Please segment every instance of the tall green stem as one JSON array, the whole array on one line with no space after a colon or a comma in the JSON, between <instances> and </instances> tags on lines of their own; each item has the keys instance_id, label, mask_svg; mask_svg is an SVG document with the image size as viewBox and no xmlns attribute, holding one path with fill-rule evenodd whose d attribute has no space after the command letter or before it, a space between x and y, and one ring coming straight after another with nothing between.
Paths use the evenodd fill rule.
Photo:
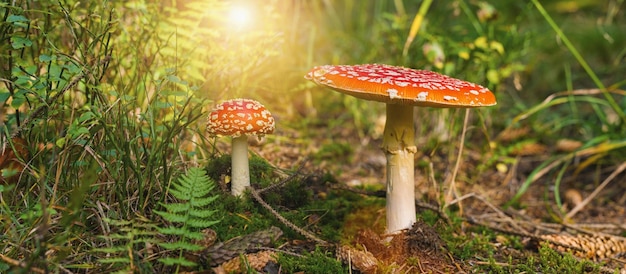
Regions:
<instances>
[{"instance_id":1,"label":"tall green stem","mask_svg":"<svg viewBox=\"0 0 626 274\"><path fill-rule=\"evenodd\" d=\"M587 73L592 80L595 84L602 92L607 101L611 107L618 115L621 118L622 122L626 123L626 115L608 91L604 85L595 73L566 36L544 8L539 2L538 0L531 0L537 9L548 23L553 29L563 42L568 49Z\"/></svg>"}]
</instances>

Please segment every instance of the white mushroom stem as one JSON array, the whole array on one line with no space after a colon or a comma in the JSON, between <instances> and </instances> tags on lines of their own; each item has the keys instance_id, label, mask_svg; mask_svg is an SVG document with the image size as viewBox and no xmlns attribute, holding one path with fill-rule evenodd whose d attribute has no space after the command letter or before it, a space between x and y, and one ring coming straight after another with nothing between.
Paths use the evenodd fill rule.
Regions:
<instances>
[{"instance_id":1,"label":"white mushroom stem","mask_svg":"<svg viewBox=\"0 0 626 274\"><path fill-rule=\"evenodd\" d=\"M414 169L414 155L416 151L414 140L413 106L407 106L399 104L387 104L386 109L386 122L382 147L386 155L387 163L387 179L386 186L387 190L386 201L386 205L387 233L392 234L404 229L409 229L416 221Z\"/></svg>"},{"instance_id":2,"label":"white mushroom stem","mask_svg":"<svg viewBox=\"0 0 626 274\"><path fill-rule=\"evenodd\" d=\"M248 157L248 144L246 135L242 135L240 136L232 138L232 148L231 161L232 165L231 184L231 191L234 196L241 196L244 191L250 184L249 162Z\"/></svg>"}]
</instances>

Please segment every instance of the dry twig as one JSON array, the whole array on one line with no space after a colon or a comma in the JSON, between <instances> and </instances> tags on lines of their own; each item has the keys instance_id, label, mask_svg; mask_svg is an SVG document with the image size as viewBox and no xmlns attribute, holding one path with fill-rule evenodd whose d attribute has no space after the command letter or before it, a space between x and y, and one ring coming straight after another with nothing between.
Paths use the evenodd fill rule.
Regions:
<instances>
[{"instance_id":1,"label":"dry twig","mask_svg":"<svg viewBox=\"0 0 626 274\"><path fill-rule=\"evenodd\" d=\"M469 108L467 108L465 114L463 128L460 139L461 137L459 148L455 165L451 176L449 189L445 200L446 202L451 201L454 197L458 196L456 185L456 176L461 162L464 145L466 132L469 119ZM459 210L462 216L463 212L463 206L459 201ZM450 206L447 203L444 207Z\"/></svg>"},{"instance_id":2,"label":"dry twig","mask_svg":"<svg viewBox=\"0 0 626 274\"><path fill-rule=\"evenodd\" d=\"M305 237L316 242L321 245L328 245L327 242L319 238L313 234L297 226L282 216L261 198L258 191L251 187L246 188L249 190L253 198L273 215L282 223Z\"/></svg>"},{"instance_id":3,"label":"dry twig","mask_svg":"<svg viewBox=\"0 0 626 274\"><path fill-rule=\"evenodd\" d=\"M494 205L488 201L483 197L474 193L470 193L451 201L449 205L451 205L458 202L468 198L474 198L482 202L494 211L496 214L504 219L512 226L518 231L522 232L523 233L528 233L522 227L518 226L515 220L509 216L499 209ZM468 219L471 218L470 216Z\"/></svg>"},{"instance_id":4,"label":"dry twig","mask_svg":"<svg viewBox=\"0 0 626 274\"><path fill-rule=\"evenodd\" d=\"M591 194L580 203L573 208L565 217L566 220L571 218L577 213L581 210L607 186L609 182L611 182L615 177L626 169L626 162L624 162L607 177Z\"/></svg>"},{"instance_id":5,"label":"dry twig","mask_svg":"<svg viewBox=\"0 0 626 274\"><path fill-rule=\"evenodd\" d=\"M278 188L280 188L297 177L297 176L301 175L301 171L304 167L307 161L303 161L299 168L292 174L278 183L269 186L262 189L256 191L260 194L267 191L272 191Z\"/></svg>"}]
</instances>

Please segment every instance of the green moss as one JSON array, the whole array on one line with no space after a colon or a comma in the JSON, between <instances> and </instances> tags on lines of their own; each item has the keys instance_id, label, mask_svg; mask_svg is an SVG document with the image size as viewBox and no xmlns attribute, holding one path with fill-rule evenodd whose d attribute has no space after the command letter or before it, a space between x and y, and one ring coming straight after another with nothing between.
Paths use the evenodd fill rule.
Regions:
<instances>
[{"instance_id":1,"label":"green moss","mask_svg":"<svg viewBox=\"0 0 626 274\"><path fill-rule=\"evenodd\" d=\"M494 233L486 229L481 229L481 232L477 232L469 236L461 237L457 236L448 244L453 255L461 260L482 260L486 263L480 264L475 264L472 272L483 273L548 273L552 274L573 273L601 273L600 269L600 265L587 260L580 260L570 254L562 254L550 248L547 244L543 245L539 248L538 253L533 253L525 250L521 243L514 241L519 241L518 237L512 237L513 243L507 244L507 246L512 246L521 250L527 256L517 256L514 258L510 255L507 256L502 254L502 250L496 248L492 243L494 239ZM461 241L457 241L462 238L466 240ZM506 260L505 264L502 260Z\"/></svg>"},{"instance_id":2,"label":"green moss","mask_svg":"<svg viewBox=\"0 0 626 274\"><path fill-rule=\"evenodd\" d=\"M318 152L314 156L313 154L313 159L318 162L322 160L326 160L331 159L336 162L345 162L350 160L350 156L353 152L352 145L347 142L333 142L331 143L322 145Z\"/></svg>"},{"instance_id":3,"label":"green moss","mask_svg":"<svg viewBox=\"0 0 626 274\"><path fill-rule=\"evenodd\" d=\"M262 198L283 216L298 226L306 229L329 241L339 241L341 237L341 232L345 225L345 220L348 214L373 201L381 202L381 199L365 199L361 196L348 191L338 190L331 190L326 193L315 193L316 186L307 185L308 182L293 180L280 189L262 194ZM283 230L285 239L302 239L303 237L281 223L252 199L241 199L234 197L228 193L223 193L216 208L221 215L221 222L214 228L220 240L224 240L273 226L278 226ZM269 181L262 181L262 185L269 185ZM327 185L320 189L328 190ZM328 180L321 180L322 183Z\"/></svg>"},{"instance_id":4,"label":"green moss","mask_svg":"<svg viewBox=\"0 0 626 274\"><path fill-rule=\"evenodd\" d=\"M524 243L523 243L521 238L518 236L509 236L508 238L507 236L508 241L507 245L510 246L515 249L519 250L523 250L525 247Z\"/></svg>"},{"instance_id":5,"label":"green moss","mask_svg":"<svg viewBox=\"0 0 626 274\"><path fill-rule=\"evenodd\" d=\"M301 227L305 227L322 238L331 242L335 242L341 240L341 232L346 226L345 220L350 213L355 211L358 207L362 206L364 201L361 197L350 192L337 190L332 190L327 193L324 198L319 197L315 200L312 195L307 195L308 201L299 201L299 203L306 203L301 207L296 210L290 210L282 212L283 216ZM302 236L290 230L286 230L284 236L289 237L301 238ZM307 192L311 193L311 191L300 187L300 192Z\"/></svg>"},{"instance_id":6,"label":"green moss","mask_svg":"<svg viewBox=\"0 0 626 274\"><path fill-rule=\"evenodd\" d=\"M481 272L498 273L538 273L551 274L574 273L602 273L599 265L587 260L580 260L569 254L561 254L551 248L547 245L542 245L537 256L529 255L525 261L515 263L510 256L507 264L498 263L491 255L489 258L489 264L479 268Z\"/></svg>"},{"instance_id":7,"label":"green moss","mask_svg":"<svg viewBox=\"0 0 626 274\"><path fill-rule=\"evenodd\" d=\"M493 253L493 247L490 241L490 236L483 233L469 233L462 236L450 234L451 235L442 235L442 238L449 244L450 250L454 255L462 260L471 259L477 256L481 256L488 257Z\"/></svg>"},{"instance_id":8,"label":"green moss","mask_svg":"<svg viewBox=\"0 0 626 274\"><path fill-rule=\"evenodd\" d=\"M272 183L271 178L272 180L272 172L274 168L264 159L255 154L250 157L249 163L250 173L250 179L252 184L258 184L262 187L266 187Z\"/></svg>"},{"instance_id":9,"label":"green moss","mask_svg":"<svg viewBox=\"0 0 626 274\"><path fill-rule=\"evenodd\" d=\"M215 209L220 215L221 222L213 227L220 241L226 240L260 230L266 229L276 224L274 219L260 213L260 206L256 205L251 199L240 199L224 192L218 200L220 202L215 204Z\"/></svg>"},{"instance_id":10,"label":"green moss","mask_svg":"<svg viewBox=\"0 0 626 274\"><path fill-rule=\"evenodd\" d=\"M419 212L419 217L426 223L432 226L434 226L440 219L437 213L430 210L425 210L421 212Z\"/></svg>"},{"instance_id":11,"label":"green moss","mask_svg":"<svg viewBox=\"0 0 626 274\"><path fill-rule=\"evenodd\" d=\"M283 272L288 273L294 273L298 272L307 273L349 273L347 267L344 267L341 262L335 259L332 253L317 248L315 251L302 257L297 257L283 254L279 254L278 261L282 268Z\"/></svg>"},{"instance_id":12,"label":"green moss","mask_svg":"<svg viewBox=\"0 0 626 274\"><path fill-rule=\"evenodd\" d=\"M213 158L210 158L206 167L206 171L208 176L217 182L221 181L221 175L230 175L231 163L231 156L226 154Z\"/></svg>"},{"instance_id":13,"label":"green moss","mask_svg":"<svg viewBox=\"0 0 626 274\"><path fill-rule=\"evenodd\" d=\"M564 273L600 273L600 269L598 265L588 260L579 260L570 254L561 254L550 248L546 243L539 248L539 271L545 273L553 273L557 274Z\"/></svg>"},{"instance_id":14,"label":"green moss","mask_svg":"<svg viewBox=\"0 0 626 274\"><path fill-rule=\"evenodd\" d=\"M313 196L313 192L309 189L304 188L302 182L298 181L291 181L286 184L279 191L264 193L263 196L264 200L270 204L283 207L290 209L296 209L308 205L312 200Z\"/></svg>"}]
</instances>

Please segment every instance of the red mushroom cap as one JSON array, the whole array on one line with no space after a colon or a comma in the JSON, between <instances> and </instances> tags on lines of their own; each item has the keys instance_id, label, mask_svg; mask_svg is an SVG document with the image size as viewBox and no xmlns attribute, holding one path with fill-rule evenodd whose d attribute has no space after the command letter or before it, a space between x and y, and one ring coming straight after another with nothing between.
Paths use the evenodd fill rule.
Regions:
<instances>
[{"instance_id":1,"label":"red mushroom cap","mask_svg":"<svg viewBox=\"0 0 626 274\"><path fill-rule=\"evenodd\" d=\"M328 65L315 67L304 77L320 85L329 87L341 92L363 99L383 102L391 104L402 104L418 106L439 107L458 107L463 108L472 107L491 106L497 104L494 94L483 86L457 79L431 71L413 69L380 64L365 64L363 65Z\"/></svg>"},{"instance_id":2,"label":"red mushroom cap","mask_svg":"<svg viewBox=\"0 0 626 274\"><path fill-rule=\"evenodd\" d=\"M209 121L207 130L210 135L224 135L236 137L243 135L258 135L271 134L274 129L275 121L270 112L260 103L254 100L246 99L232 99L219 104L209 115Z\"/></svg>"}]
</instances>

